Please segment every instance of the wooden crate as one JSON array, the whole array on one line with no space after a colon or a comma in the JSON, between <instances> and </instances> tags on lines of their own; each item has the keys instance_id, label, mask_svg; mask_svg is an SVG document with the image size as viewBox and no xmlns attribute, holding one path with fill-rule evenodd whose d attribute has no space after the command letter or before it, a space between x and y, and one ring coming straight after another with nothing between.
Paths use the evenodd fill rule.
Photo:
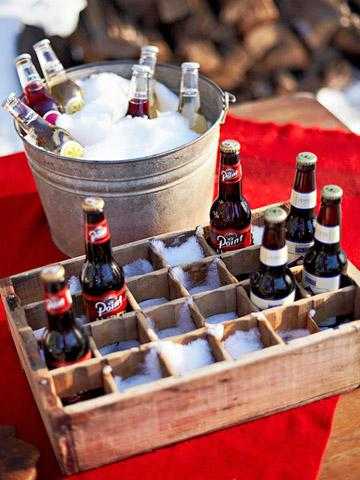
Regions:
<instances>
[{"instance_id":1,"label":"wooden crate","mask_svg":"<svg viewBox=\"0 0 360 480\"><path fill-rule=\"evenodd\" d=\"M65 473L69 474L99 466L165 445L286 409L358 387L360 382L360 272L350 263L340 290L311 297L300 285L302 266L292 267L297 281L297 297L293 305L272 308L260 313L249 300L249 273L259 266L259 245L239 251L218 255L206 244L207 229L199 228L193 231L177 232L156 237L168 247L181 244L195 234L204 254L203 261L181 266L188 283L182 285L178 267L171 267L149 239L114 248L114 256L124 266L140 258L148 260L153 271L129 278L127 292L131 311L121 316L93 322L84 326L90 336L93 358L83 363L48 371L36 340L37 331L46 325L42 287L39 280L40 268L1 280L1 291L12 336L60 466ZM181 376L163 340L183 345L188 344L202 338L209 347L213 363ZM227 346L227 339L238 331L245 331L258 327L263 348L234 360ZM149 354L158 361L158 377L154 381L125 390L115 378L129 379L140 372ZM313 308L316 312L316 319L322 320L335 315L345 315L351 320L337 329L320 331L308 314ZM186 312L193 328L169 339L166 329L178 327L181 312ZM203 288L202 292L188 290L204 281L210 268L218 275L217 288ZM307 328L310 334L287 343L282 340L284 330ZM78 273L85 258L81 257L62 262L69 276ZM66 405L66 399L81 392L90 392L94 398ZM75 310L78 316L84 313L80 294L74 296ZM255 225L262 226L264 208L253 211ZM210 317L226 313L229 319L213 326ZM163 299L160 306L141 303L157 297Z\"/></svg>"}]
</instances>

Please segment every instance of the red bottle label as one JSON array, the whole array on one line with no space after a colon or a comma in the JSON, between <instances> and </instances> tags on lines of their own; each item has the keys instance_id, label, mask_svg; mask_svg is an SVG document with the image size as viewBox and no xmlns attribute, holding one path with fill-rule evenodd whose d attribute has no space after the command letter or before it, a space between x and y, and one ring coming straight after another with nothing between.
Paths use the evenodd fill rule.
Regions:
<instances>
[{"instance_id":1,"label":"red bottle label","mask_svg":"<svg viewBox=\"0 0 360 480\"><path fill-rule=\"evenodd\" d=\"M252 245L251 225L248 225L247 227L241 230L236 229L232 228L224 229L218 229L212 226L210 228L210 240L212 245L215 250L223 252L235 250L247 247Z\"/></svg>"},{"instance_id":2,"label":"red bottle label","mask_svg":"<svg viewBox=\"0 0 360 480\"><path fill-rule=\"evenodd\" d=\"M234 183L238 182L241 178L242 172L241 166L241 162L240 161L233 165L228 165L222 164L221 168L220 177L222 183Z\"/></svg>"},{"instance_id":3,"label":"red bottle label","mask_svg":"<svg viewBox=\"0 0 360 480\"><path fill-rule=\"evenodd\" d=\"M74 361L68 362L61 360L55 361L57 360L52 361L50 367L53 369L71 365L88 360L92 358L92 353L90 349L89 348L88 352L78 359Z\"/></svg>"},{"instance_id":4,"label":"red bottle label","mask_svg":"<svg viewBox=\"0 0 360 480\"><path fill-rule=\"evenodd\" d=\"M100 222L96 224L90 224L86 223L85 231L86 235L86 238L89 243L96 244L101 244L106 242L110 240L110 232L107 220L105 219Z\"/></svg>"},{"instance_id":5,"label":"red bottle label","mask_svg":"<svg viewBox=\"0 0 360 480\"><path fill-rule=\"evenodd\" d=\"M102 319L122 313L126 310L127 304L126 290L124 286L121 290L115 290L105 293L101 296L94 296L83 293L83 297L85 301L86 309L88 318L91 322L97 319Z\"/></svg>"},{"instance_id":6,"label":"red bottle label","mask_svg":"<svg viewBox=\"0 0 360 480\"><path fill-rule=\"evenodd\" d=\"M54 315L59 315L63 314L69 310L72 306L72 299L71 294L67 286L63 288L63 289L56 293L52 293L46 292L45 296L46 310L49 314Z\"/></svg>"}]
</instances>

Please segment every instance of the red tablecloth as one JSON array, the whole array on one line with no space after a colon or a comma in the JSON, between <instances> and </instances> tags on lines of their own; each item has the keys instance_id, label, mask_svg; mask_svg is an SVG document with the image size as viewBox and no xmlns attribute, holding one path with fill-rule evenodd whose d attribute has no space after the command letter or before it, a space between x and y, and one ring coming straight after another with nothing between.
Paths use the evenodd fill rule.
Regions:
<instances>
[{"instance_id":1,"label":"red tablecloth","mask_svg":"<svg viewBox=\"0 0 360 480\"><path fill-rule=\"evenodd\" d=\"M207 480L315 480L330 429L337 396L303 407L187 441L121 462L72 477L85 480L104 479L174 480L178 479ZM222 137L236 138L241 141L244 176L244 190L253 208L288 197L294 173L294 157L298 151L312 150L319 156L318 173L318 188L327 183L337 183L344 188L345 196L343 204L344 218L343 244L353 262L360 264L360 251L358 245L358 226L360 207L360 137L342 132L302 128L292 125L279 127L272 124L260 124L241 120L230 116L222 131ZM45 218L23 154L0 158L0 210L4 221L0 238L0 276L5 276L64 258L51 241ZM39 469L40 480L58 479L62 478L57 466L24 374L21 369L1 308L0 315L0 424L16 424L19 436L38 446L41 452Z\"/></svg>"}]
</instances>

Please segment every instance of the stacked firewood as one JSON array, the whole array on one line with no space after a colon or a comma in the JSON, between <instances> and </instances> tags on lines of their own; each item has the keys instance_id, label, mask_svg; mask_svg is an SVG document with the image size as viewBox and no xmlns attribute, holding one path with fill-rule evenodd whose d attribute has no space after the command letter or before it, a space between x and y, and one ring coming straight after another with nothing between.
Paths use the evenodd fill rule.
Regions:
<instances>
[{"instance_id":1,"label":"stacked firewood","mask_svg":"<svg viewBox=\"0 0 360 480\"><path fill-rule=\"evenodd\" d=\"M322 86L343 87L351 81L353 64L360 60L360 0L211 0L88 0L88 7L82 14L78 30L71 39L73 48L84 62L123 58L137 58L141 45L148 43L157 45L160 49L159 62L196 61L200 63L202 73L216 81L220 86L237 94L239 100L265 97L269 95L291 93L300 90L315 91Z\"/></svg>"}]
</instances>

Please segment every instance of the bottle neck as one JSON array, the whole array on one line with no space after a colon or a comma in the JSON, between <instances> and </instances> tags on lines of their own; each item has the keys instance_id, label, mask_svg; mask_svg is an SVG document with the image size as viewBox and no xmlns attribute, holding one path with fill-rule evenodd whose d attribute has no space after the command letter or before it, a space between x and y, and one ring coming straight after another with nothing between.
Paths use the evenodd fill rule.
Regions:
<instances>
[{"instance_id":1,"label":"bottle neck","mask_svg":"<svg viewBox=\"0 0 360 480\"><path fill-rule=\"evenodd\" d=\"M45 78L47 82L58 76L65 76L66 74L63 66L50 45L48 43L44 45L34 46L39 62Z\"/></svg>"},{"instance_id":2,"label":"bottle neck","mask_svg":"<svg viewBox=\"0 0 360 480\"><path fill-rule=\"evenodd\" d=\"M130 88L129 105L127 114L133 117L138 117L149 116L149 73L137 72L133 73L131 80Z\"/></svg>"},{"instance_id":3,"label":"bottle neck","mask_svg":"<svg viewBox=\"0 0 360 480\"><path fill-rule=\"evenodd\" d=\"M317 245L327 247L335 247L339 246L340 242L341 213L341 207L340 200L332 201L326 200L322 200L320 210L317 219L315 230L315 241Z\"/></svg>"},{"instance_id":4,"label":"bottle neck","mask_svg":"<svg viewBox=\"0 0 360 480\"><path fill-rule=\"evenodd\" d=\"M200 95L198 85L198 68L184 68L182 72L180 87L180 91L179 106L178 111L186 116L188 108L193 113L197 113L200 108Z\"/></svg>"},{"instance_id":5,"label":"bottle neck","mask_svg":"<svg viewBox=\"0 0 360 480\"><path fill-rule=\"evenodd\" d=\"M19 61L16 65L18 75L23 91L26 87L33 86L35 90L43 87L43 83L34 65L30 59L23 61Z\"/></svg>"},{"instance_id":6,"label":"bottle neck","mask_svg":"<svg viewBox=\"0 0 360 480\"><path fill-rule=\"evenodd\" d=\"M316 204L316 190L315 169L315 165L310 167L298 167L296 172L294 184L291 194L291 198L290 202L292 207L302 210L311 210L315 208Z\"/></svg>"},{"instance_id":7,"label":"bottle neck","mask_svg":"<svg viewBox=\"0 0 360 480\"><path fill-rule=\"evenodd\" d=\"M155 53L145 52L143 53L142 53L140 58L139 60L139 64L147 66L150 70L150 75L152 79L154 76L157 60L157 56Z\"/></svg>"},{"instance_id":8,"label":"bottle neck","mask_svg":"<svg viewBox=\"0 0 360 480\"><path fill-rule=\"evenodd\" d=\"M240 158L239 154L231 153L225 153L221 152L221 165L219 181L219 199L226 201L233 200L239 200L242 195L242 170Z\"/></svg>"},{"instance_id":9,"label":"bottle neck","mask_svg":"<svg viewBox=\"0 0 360 480\"><path fill-rule=\"evenodd\" d=\"M33 110L20 100L15 98L11 103L6 105L6 109L14 118L20 125L21 127L27 134L32 133L36 122L42 120L40 116Z\"/></svg>"},{"instance_id":10,"label":"bottle neck","mask_svg":"<svg viewBox=\"0 0 360 480\"><path fill-rule=\"evenodd\" d=\"M85 213L85 249L87 260L91 263L99 264L110 263L112 259L111 238L108 223L103 212Z\"/></svg>"},{"instance_id":11,"label":"bottle neck","mask_svg":"<svg viewBox=\"0 0 360 480\"><path fill-rule=\"evenodd\" d=\"M285 221L280 223L266 223L263 236L262 245L260 251L260 260L262 264L268 267L284 267L288 260L288 255L285 234Z\"/></svg>"},{"instance_id":12,"label":"bottle neck","mask_svg":"<svg viewBox=\"0 0 360 480\"><path fill-rule=\"evenodd\" d=\"M75 325L75 321L72 305L72 299L68 285L64 282L56 282L45 285L45 295L46 309L48 320L48 329L62 332L72 329Z\"/></svg>"}]
</instances>

